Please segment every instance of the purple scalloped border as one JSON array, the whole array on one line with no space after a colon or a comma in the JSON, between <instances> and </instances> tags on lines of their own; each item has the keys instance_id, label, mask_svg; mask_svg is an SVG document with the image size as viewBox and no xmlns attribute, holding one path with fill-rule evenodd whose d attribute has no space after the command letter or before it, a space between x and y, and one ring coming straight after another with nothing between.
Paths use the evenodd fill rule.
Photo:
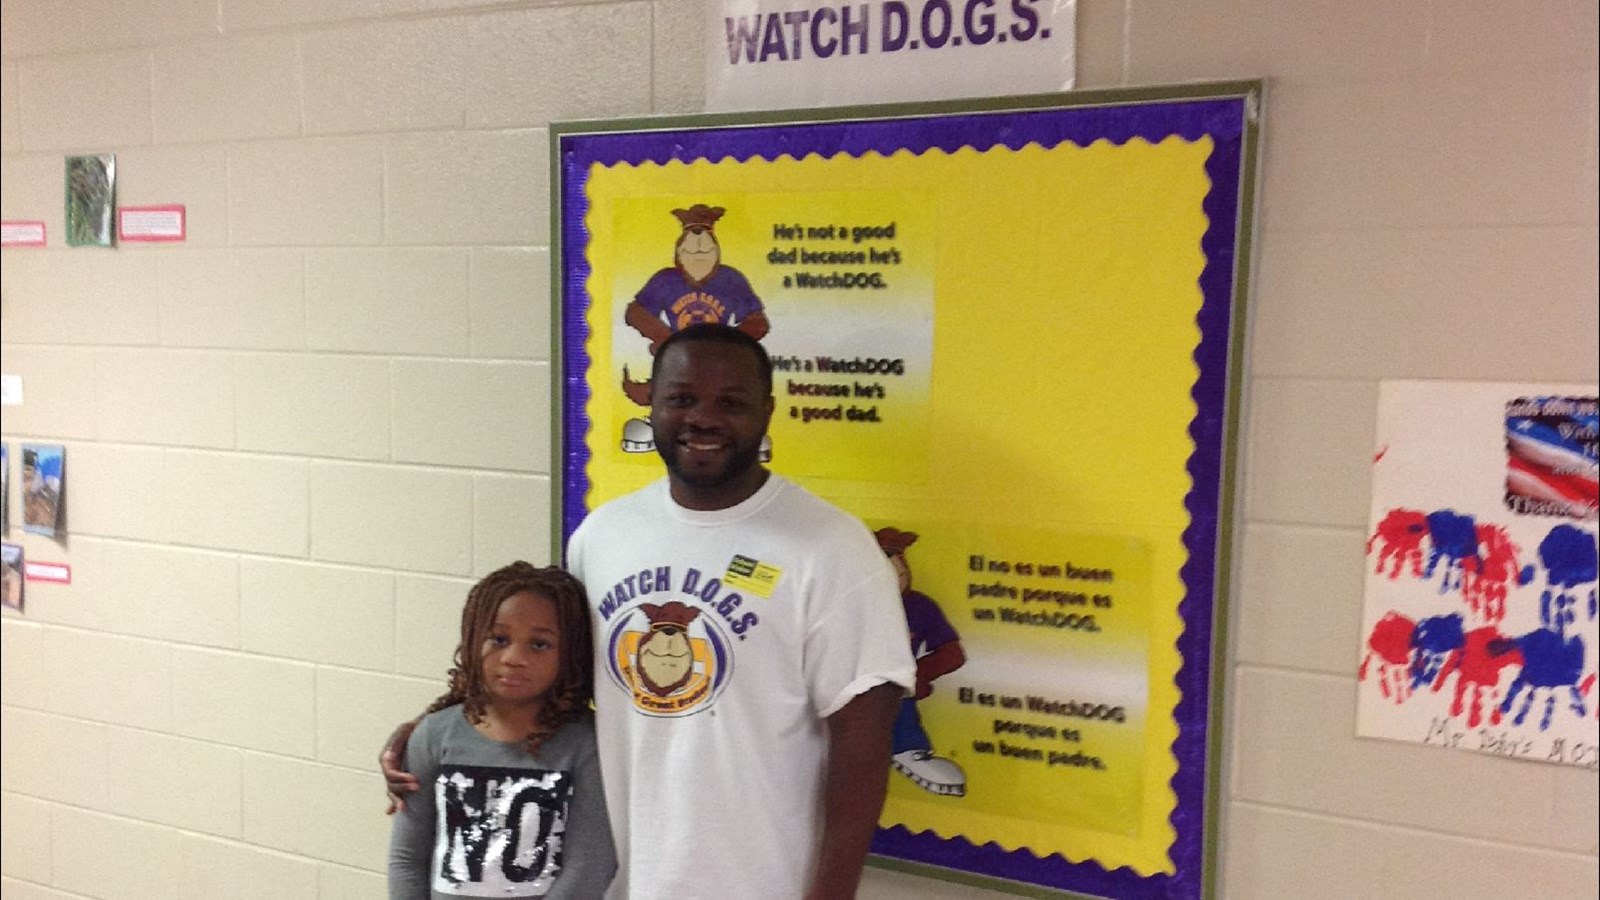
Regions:
<instances>
[{"instance_id":1,"label":"purple scalloped border","mask_svg":"<svg viewBox=\"0 0 1600 900\"><path fill-rule=\"evenodd\" d=\"M1170 783L1178 800L1170 818L1177 834L1171 851L1176 873L1143 877L1125 867L1108 871L1095 860L1073 863L1058 855L1040 858L1032 853L896 827L878 831L873 852L916 863L1073 892L1117 898L1196 898L1203 895L1211 660L1218 524L1227 407L1233 288L1246 116L1244 97L1218 99L1147 102L1100 106L933 114L806 123L703 127L561 135L558 149L562 188L561 257L563 543L586 513L587 417L585 286L589 275L586 182L591 165L789 156L942 151L1071 143L1085 146L1099 139L1119 144L1138 137L1154 143L1174 135L1192 141L1210 135L1215 147L1205 166L1213 187L1202 204L1210 225L1201 240L1206 263L1199 280L1204 302L1196 319L1202 336L1193 356L1200 372L1191 392L1198 409L1189 429L1196 448L1187 465L1193 483L1185 501L1191 523L1182 536L1189 558L1180 571L1187 591L1178 611L1186 627L1176 643L1182 661L1175 679L1182 698L1173 712L1180 731L1172 747L1178 768Z\"/></svg>"}]
</instances>

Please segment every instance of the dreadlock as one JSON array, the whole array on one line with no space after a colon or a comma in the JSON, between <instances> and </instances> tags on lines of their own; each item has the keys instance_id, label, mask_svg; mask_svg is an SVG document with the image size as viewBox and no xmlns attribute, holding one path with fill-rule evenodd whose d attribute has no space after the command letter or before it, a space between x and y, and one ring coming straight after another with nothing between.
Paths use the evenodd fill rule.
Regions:
<instances>
[{"instance_id":1,"label":"dreadlock","mask_svg":"<svg viewBox=\"0 0 1600 900\"><path fill-rule=\"evenodd\" d=\"M556 567L537 567L519 560L488 574L471 589L462 612L461 636L448 677L449 689L428 707L426 714L460 703L469 721L476 725L484 720L489 695L482 682L482 647L490 635L501 602L520 592L527 592L548 598L556 609L559 632L559 672L545 699L534 730L525 738L529 754L536 754L542 743L569 722L576 720L588 707L593 695L593 660L588 603L582 585L572 575Z\"/></svg>"}]
</instances>

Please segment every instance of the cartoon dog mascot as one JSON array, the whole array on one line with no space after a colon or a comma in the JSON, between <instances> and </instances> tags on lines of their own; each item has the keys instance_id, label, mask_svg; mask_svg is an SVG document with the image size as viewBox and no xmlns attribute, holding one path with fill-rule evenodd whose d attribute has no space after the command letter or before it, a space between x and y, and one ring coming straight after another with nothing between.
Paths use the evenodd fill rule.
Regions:
<instances>
[{"instance_id":1,"label":"cartoon dog mascot","mask_svg":"<svg viewBox=\"0 0 1600 900\"><path fill-rule=\"evenodd\" d=\"M930 793L960 797L965 794L966 775L957 763L933 754L931 741L922 725L916 703L931 694L935 680L961 667L967 661L959 637L933 599L911 588L911 573L904 553L918 538L917 534L886 526L874 532L878 542L897 573L916 663L916 685L914 696L903 699L899 715L894 726L892 759L894 768Z\"/></svg>"},{"instance_id":2,"label":"cartoon dog mascot","mask_svg":"<svg viewBox=\"0 0 1600 900\"><path fill-rule=\"evenodd\" d=\"M641 684L654 695L666 697L689 681L693 673L693 655L688 636L688 627L700 612L680 602L674 601L660 606L648 603L640 605L649 622L649 632L637 646L637 668Z\"/></svg>"},{"instance_id":3,"label":"cartoon dog mascot","mask_svg":"<svg viewBox=\"0 0 1600 900\"><path fill-rule=\"evenodd\" d=\"M760 341L771 329L762 303L741 271L723 264L714 225L725 214L725 208L696 204L687 209L671 210L682 226L675 247L675 265L655 272L624 310L624 321L647 339L651 355L673 333L696 323L715 322L731 325ZM647 420L638 418L626 422L621 449L633 453L651 452L655 445ZM625 365L621 384L625 396L642 407L650 405L650 381L633 381ZM770 442L762 440L762 462L770 461Z\"/></svg>"}]
</instances>

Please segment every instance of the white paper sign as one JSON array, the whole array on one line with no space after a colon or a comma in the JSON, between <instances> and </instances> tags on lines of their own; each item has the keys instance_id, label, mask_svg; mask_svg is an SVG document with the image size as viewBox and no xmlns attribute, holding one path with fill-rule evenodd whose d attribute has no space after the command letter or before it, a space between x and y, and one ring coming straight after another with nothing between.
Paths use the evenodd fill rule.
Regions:
<instances>
[{"instance_id":1,"label":"white paper sign","mask_svg":"<svg viewBox=\"0 0 1600 900\"><path fill-rule=\"evenodd\" d=\"M0 246L13 247L42 247L46 245L46 226L43 221L31 220L6 220L0 223Z\"/></svg>"},{"instance_id":2,"label":"white paper sign","mask_svg":"<svg viewBox=\"0 0 1600 900\"><path fill-rule=\"evenodd\" d=\"M1073 87L1075 56L1075 0L879 0L835 3L810 0L717 0L706 4L705 41L708 109L719 111L830 106L1056 92Z\"/></svg>"},{"instance_id":3,"label":"white paper sign","mask_svg":"<svg viewBox=\"0 0 1600 900\"><path fill-rule=\"evenodd\" d=\"M65 584L71 584L71 568L66 564L25 561L25 576L28 581L36 581Z\"/></svg>"},{"instance_id":4,"label":"white paper sign","mask_svg":"<svg viewBox=\"0 0 1600 900\"><path fill-rule=\"evenodd\" d=\"M186 236L186 211L183 205L163 205L158 206L122 207L118 209L118 226L119 240L127 242L182 242Z\"/></svg>"},{"instance_id":5,"label":"white paper sign","mask_svg":"<svg viewBox=\"0 0 1600 900\"><path fill-rule=\"evenodd\" d=\"M0 375L0 405L9 406L18 406L23 404L23 384L21 375Z\"/></svg>"},{"instance_id":6,"label":"white paper sign","mask_svg":"<svg viewBox=\"0 0 1600 900\"><path fill-rule=\"evenodd\" d=\"M1600 611L1597 607L1597 391L1594 385L1505 384L1407 381L1382 384L1367 555L1363 640L1358 676L1358 734L1515 758L1595 769L1600 761L1600 693L1595 690Z\"/></svg>"}]
</instances>

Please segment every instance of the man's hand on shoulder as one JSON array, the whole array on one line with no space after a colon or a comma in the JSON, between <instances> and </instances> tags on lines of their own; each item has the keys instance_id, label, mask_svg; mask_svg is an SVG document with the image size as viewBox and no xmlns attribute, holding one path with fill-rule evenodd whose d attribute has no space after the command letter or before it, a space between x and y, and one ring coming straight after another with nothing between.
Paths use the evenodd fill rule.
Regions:
<instances>
[{"instance_id":1,"label":"man's hand on shoulder","mask_svg":"<svg viewBox=\"0 0 1600 900\"><path fill-rule=\"evenodd\" d=\"M389 803L386 814L390 815L405 809L404 795L420 790L420 784L415 776L404 770L405 749L410 736L421 719L402 724L396 728L380 753L379 762L385 781Z\"/></svg>"}]
</instances>

